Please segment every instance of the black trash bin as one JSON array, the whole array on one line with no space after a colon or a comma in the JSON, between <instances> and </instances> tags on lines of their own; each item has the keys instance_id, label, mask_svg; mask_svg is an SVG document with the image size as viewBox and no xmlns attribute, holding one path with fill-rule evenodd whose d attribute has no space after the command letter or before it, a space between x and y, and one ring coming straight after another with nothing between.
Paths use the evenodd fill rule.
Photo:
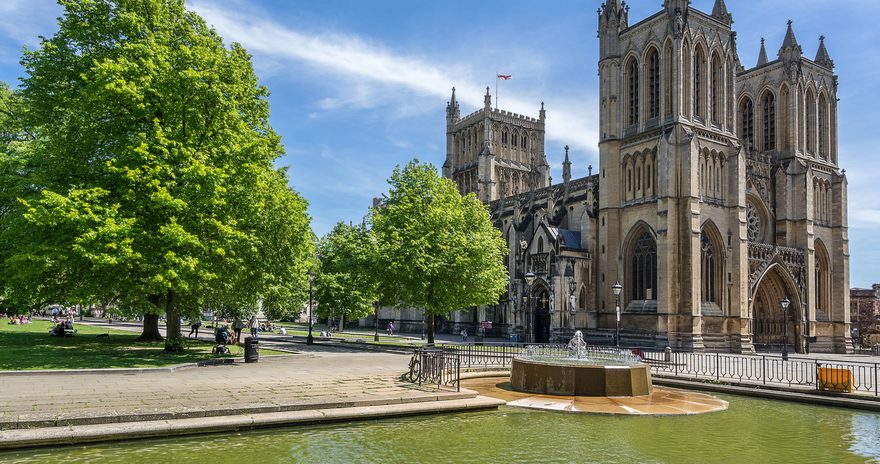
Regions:
<instances>
[{"instance_id":1,"label":"black trash bin","mask_svg":"<svg viewBox=\"0 0 880 464\"><path fill-rule=\"evenodd\" d=\"M259 358L258 346L259 342L257 338L253 337L245 337L245 353L244 357L246 363L254 363L258 362Z\"/></svg>"}]
</instances>

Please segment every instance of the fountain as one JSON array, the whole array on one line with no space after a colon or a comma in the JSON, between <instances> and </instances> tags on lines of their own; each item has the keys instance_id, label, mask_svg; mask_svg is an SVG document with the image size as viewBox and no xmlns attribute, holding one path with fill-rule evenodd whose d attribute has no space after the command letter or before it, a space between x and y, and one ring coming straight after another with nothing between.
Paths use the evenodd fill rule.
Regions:
<instances>
[{"instance_id":1,"label":"fountain","mask_svg":"<svg viewBox=\"0 0 880 464\"><path fill-rule=\"evenodd\" d=\"M534 345L528 347L526 353L513 359L511 369L511 386L514 390L522 392L554 395L579 396L617 397L650 395L653 390L649 366L642 362L640 358L627 351L616 348L588 347L584 340L581 331L577 331L567 347Z\"/></svg>"}]
</instances>

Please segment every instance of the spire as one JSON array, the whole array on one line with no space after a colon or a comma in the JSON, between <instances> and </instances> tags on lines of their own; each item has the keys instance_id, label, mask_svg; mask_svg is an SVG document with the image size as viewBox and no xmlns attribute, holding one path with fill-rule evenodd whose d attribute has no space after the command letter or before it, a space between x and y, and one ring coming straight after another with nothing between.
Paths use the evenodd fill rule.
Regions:
<instances>
[{"instance_id":1,"label":"spire","mask_svg":"<svg viewBox=\"0 0 880 464\"><path fill-rule=\"evenodd\" d=\"M783 42L782 47L784 49L793 46L797 46L798 44L793 32L792 24L792 20L788 20L787 25L788 25L786 35Z\"/></svg>"},{"instance_id":2,"label":"spire","mask_svg":"<svg viewBox=\"0 0 880 464\"><path fill-rule=\"evenodd\" d=\"M460 108L459 104L456 99L456 91L455 87L452 87L452 93L451 98L447 105L447 122L453 124L457 122L460 118Z\"/></svg>"},{"instance_id":3,"label":"spire","mask_svg":"<svg viewBox=\"0 0 880 464\"><path fill-rule=\"evenodd\" d=\"M767 63L768 59L765 46L765 40L762 36L761 40L761 44L758 59L757 66L761 66Z\"/></svg>"},{"instance_id":4,"label":"spire","mask_svg":"<svg viewBox=\"0 0 880 464\"><path fill-rule=\"evenodd\" d=\"M491 110L492 106L491 99L490 88L491 87L487 86L486 91L486 93L484 97L484 105L487 110Z\"/></svg>"},{"instance_id":5,"label":"spire","mask_svg":"<svg viewBox=\"0 0 880 464\"><path fill-rule=\"evenodd\" d=\"M565 156L563 164L563 181L565 185L569 184L571 177L571 163L569 159L569 146L567 145L563 148L565 148Z\"/></svg>"},{"instance_id":6,"label":"spire","mask_svg":"<svg viewBox=\"0 0 880 464\"><path fill-rule=\"evenodd\" d=\"M541 102L541 107L539 113L539 120L544 121L546 118L546 113L544 107L544 102Z\"/></svg>"},{"instance_id":7,"label":"spire","mask_svg":"<svg viewBox=\"0 0 880 464\"><path fill-rule=\"evenodd\" d=\"M824 43L825 36L821 34L819 48L816 55L815 62L820 65L829 68L833 68L834 64L829 55Z\"/></svg>"},{"instance_id":8,"label":"spire","mask_svg":"<svg viewBox=\"0 0 880 464\"><path fill-rule=\"evenodd\" d=\"M795 37L792 26L792 21L789 20L786 34L782 46L779 51L778 56L788 62L799 60L802 54L802 50Z\"/></svg>"},{"instance_id":9,"label":"spire","mask_svg":"<svg viewBox=\"0 0 880 464\"><path fill-rule=\"evenodd\" d=\"M715 2L712 13L712 17L728 25L732 24L733 22L732 16L729 12L724 1L725 0L715 0Z\"/></svg>"}]
</instances>

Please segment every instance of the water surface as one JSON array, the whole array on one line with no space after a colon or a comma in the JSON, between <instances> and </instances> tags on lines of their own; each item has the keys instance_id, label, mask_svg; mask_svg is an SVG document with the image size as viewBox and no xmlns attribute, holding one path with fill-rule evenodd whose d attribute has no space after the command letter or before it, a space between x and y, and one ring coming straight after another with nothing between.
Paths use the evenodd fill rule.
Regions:
<instances>
[{"instance_id":1,"label":"water surface","mask_svg":"<svg viewBox=\"0 0 880 464\"><path fill-rule=\"evenodd\" d=\"M203 436L0 453L0 463L124 463L204 463L208 464L273 463L378 463L401 462L424 463L569 463L818 463L880 463L880 414L735 396L716 395L730 402L728 411L696 416L661 417L603 416L538 411L504 407L498 410L278 429Z\"/></svg>"}]
</instances>

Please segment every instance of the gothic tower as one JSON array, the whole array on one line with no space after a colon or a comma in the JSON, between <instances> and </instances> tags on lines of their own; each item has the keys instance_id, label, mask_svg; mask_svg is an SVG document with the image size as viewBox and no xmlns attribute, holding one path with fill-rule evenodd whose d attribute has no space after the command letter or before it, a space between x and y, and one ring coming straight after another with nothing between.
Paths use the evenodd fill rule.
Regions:
<instances>
[{"instance_id":1,"label":"gothic tower","mask_svg":"<svg viewBox=\"0 0 880 464\"><path fill-rule=\"evenodd\" d=\"M666 0L663 10L629 28L625 3L608 0L599 13L600 63L600 201L598 244L600 276L600 326L615 327L615 299L610 287L617 281L624 287L620 297L622 327L641 333L650 332L677 349L741 349L748 344L748 324L742 321L747 315L738 303L744 297L746 273L737 271L747 265L741 181L744 177L743 153L735 132L734 79L738 64L732 18L722 0L717 0L711 16L690 7L688 0Z\"/></svg>"}]
</instances>

